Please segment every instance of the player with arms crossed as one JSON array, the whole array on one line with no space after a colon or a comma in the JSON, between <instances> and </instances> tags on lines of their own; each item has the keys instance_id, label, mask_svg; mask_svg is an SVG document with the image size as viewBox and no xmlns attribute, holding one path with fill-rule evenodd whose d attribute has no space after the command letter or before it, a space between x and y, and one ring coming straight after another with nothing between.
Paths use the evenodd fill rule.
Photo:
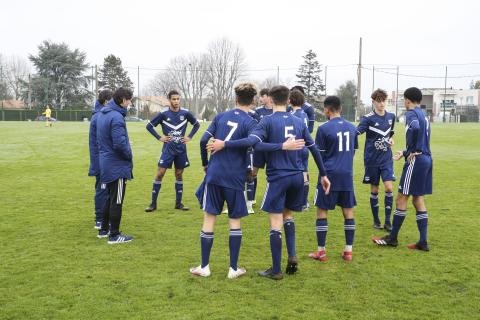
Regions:
<instances>
[{"instance_id":1,"label":"player with arms crossed","mask_svg":"<svg viewBox=\"0 0 480 320\"><path fill-rule=\"evenodd\" d=\"M407 206L409 197L412 196L413 204L416 210L416 216L417 226L420 234L420 238L418 242L407 246L411 249L416 249L424 251L430 251L427 242L428 218L427 209L425 205L424 196L428 194L432 194L432 160L430 148L430 127L428 118L425 115L419 105L422 99L422 94L420 90L414 86L405 90L404 94L405 106L407 110L406 115L406 150L402 151L397 151L393 159L397 161L404 157L405 161L399 185L391 233L381 238L377 237L371 238L377 245L384 246L391 246L396 247L398 244L397 237L407 213Z\"/></svg>"},{"instance_id":2,"label":"player with arms crossed","mask_svg":"<svg viewBox=\"0 0 480 320\"><path fill-rule=\"evenodd\" d=\"M317 187L314 202L317 208L316 232L318 248L316 252L309 254L309 257L321 261L327 261L325 246L328 227L327 215L329 210L334 210L337 205L342 208L344 219L344 228L346 244L342 254L342 258L347 261L352 261L352 249L354 240L355 228L354 212L353 209L356 204L353 182L353 162L355 151L358 147L357 134L357 130L355 126L341 117L341 103L339 98L335 96L330 96L325 99L324 105L325 114L329 120L318 128L316 138L316 145L320 149L325 165L327 175L332 182L330 189L330 193L326 194L320 184Z\"/></svg>"},{"instance_id":3,"label":"player with arms crossed","mask_svg":"<svg viewBox=\"0 0 480 320\"><path fill-rule=\"evenodd\" d=\"M243 83L235 87L236 102L237 106L235 109L218 114L203 136L200 142L202 161L206 175L205 179L197 192L197 196L204 212L203 226L200 234L201 250L201 265L190 269L191 274L206 277L210 275L209 259L214 237L214 228L217 216L220 214L225 202L227 203L230 229L229 245L230 253L230 267L228 273L228 278L233 279L245 274L246 270L237 266L242 237L241 223L240 219L248 215L244 193L244 189L246 178L245 171L247 147L239 148L232 148L213 153L208 162L206 145L211 138L226 141L233 141L248 137L249 133L254 129L257 123L248 113L257 91L254 85L249 83Z\"/></svg>"},{"instance_id":4,"label":"player with arms crossed","mask_svg":"<svg viewBox=\"0 0 480 320\"><path fill-rule=\"evenodd\" d=\"M289 95L289 89L284 86L275 86L270 90L269 94L273 101L273 106L274 113L270 116L263 118L248 138L235 141L225 141L216 140L209 144L210 149L217 151L223 148L233 148L254 145L257 149L264 143L276 145L275 149L266 152L267 170L267 185L261 209L269 213L270 229L270 246L272 257L272 266L258 275L276 280L284 279L281 269L282 245L282 224L284 228L287 247L288 261L286 270L287 274L294 274L297 270L298 261L296 256L295 241L295 226L292 211L301 211L303 206L303 193L297 191L303 189L303 148L297 151L289 151L283 150L285 139L294 140L299 139L306 144L313 156L319 170L321 177L320 181L326 193L328 193L330 186L320 154L304 123L298 118L286 111Z\"/></svg>"},{"instance_id":5,"label":"player with arms crossed","mask_svg":"<svg viewBox=\"0 0 480 320\"><path fill-rule=\"evenodd\" d=\"M157 200L161 187L162 181L167 169L171 168L173 163L175 166L175 174L176 180L175 184L176 196L176 204L174 208L185 211L190 209L182 204L183 187L183 169L189 166L186 144L190 141L198 130L200 125L194 115L187 110L180 107L180 95L177 90L173 90L168 93L168 97L170 104L168 110L159 113L147 124L146 128L157 140L163 142L163 146L161 156L158 165L158 169L153 183L151 204L145 210L145 212L152 212L156 210L157 206ZM194 126L187 137L185 135L188 121ZM164 136L160 136L154 128L160 123Z\"/></svg>"},{"instance_id":6,"label":"player with arms crossed","mask_svg":"<svg viewBox=\"0 0 480 320\"><path fill-rule=\"evenodd\" d=\"M385 193L384 206L385 204L385 216L384 229L391 232L391 225L390 220L393 203L393 181L395 181L391 147L393 143L392 137L394 133L395 118L395 114L385 111L385 101L387 97L387 93L382 89L378 89L373 92L371 96L374 107L374 110L362 118L357 128L358 134L362 134L366 132L366 137L364 151L364 160L365 172L363 180L363 184L370 184L370 203L374 222L373 227L377 229L382 228L379 216L379 203L378 198L380 177L384 183Z\"/></svg>"}]
</instances>

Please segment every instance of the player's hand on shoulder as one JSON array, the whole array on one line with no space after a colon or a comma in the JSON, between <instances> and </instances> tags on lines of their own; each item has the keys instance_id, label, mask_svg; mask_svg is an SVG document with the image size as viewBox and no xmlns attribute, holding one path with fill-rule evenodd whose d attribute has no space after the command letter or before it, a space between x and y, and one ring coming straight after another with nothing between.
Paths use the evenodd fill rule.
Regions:
<instances>
[{"instance_id":1,"label":"player's hand on shoulder","mask_svg":"<svg viewBox=\"0 0 480 320\"><path fill-rule=\"evenodd\" d=\"M291 150L289 151L301 150L305 145L305 141L302 139L295 140L294 138L290 137L284 142L282 146L282 150Z\"/></svg>"},{"instance_id":2,"label":"player's hand on shoulder","mask_svg":"<svg viewBox=\"0 0 480 320\"><path fill-rule=\"evenodd\" d=\"M161 137L160 138L159 140L164 143L168 143L171 139L171 137L166 135L165 135Z\"/></svg>"},{"instance_id":3,"label":"player's hand on shoulder","mask_svg":"<svg viewBox=\"0 0 480 320\"><path fill-rule=\"evenodd\" d=\"M223 140L215 139L211 139L207 145L207 150L211 152L213 154L223 149L225 145L225 143Z\"/></svg>"},{"instance_id":4,"label":"player's hand on shoulder","mask_svg":"<svg viewBox=\"0 0 480 320\"><path fill-rule=\"evenodd\" d=\"M328 178L327 176L322 176L321 179L321 184L326 195L328 195L330 190L331 183Z\"/></svg>"},{"instance_id":5,"label":"player's hand on shoulder","mask_svg":"<svg viewBox=\"0 0 480 320\"><path fill-rule=\"evenodd\" d=\"M187 136L185 136L181 138L182 143L186 144L187 143L192 140L191 139L191 138Z\"/></svg>"},{"instance_id":6,"label":"player's hand on shoulder","mask_svg":"<svg viewBox=\"0 0 480 320\"><path fill-rule=\"evenodd\" d=\"M400 160L403 156L403 151L398 151L393 155L392 159L395 161L396 161Z\"/></svg>"}]
</instances>

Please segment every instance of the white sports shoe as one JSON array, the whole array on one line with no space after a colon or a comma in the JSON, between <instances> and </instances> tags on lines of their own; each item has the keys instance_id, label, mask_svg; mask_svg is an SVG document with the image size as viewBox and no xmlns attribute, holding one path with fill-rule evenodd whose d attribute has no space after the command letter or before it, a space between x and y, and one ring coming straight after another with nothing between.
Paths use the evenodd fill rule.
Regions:
<instances>
[{"instance_id":1,"label":"white sports shoe","mask_svg":"<svg viewBox=\"0 0 480 320\"><path fill-rule=\"evenodd\" d=\"M239 277L245 274L246 272L246 270L242 268L237 268L236 272L233 268L230 267L229 269L228 276L229 279L234 279Z\"/></svg>"},{"instance_id":2,"label":"white sports shoe","mask_svg":"<svg viewBox=\"0 0 480 320\"><path fill-rule=\"evenodd\" d=\"M210 269L208 265L203 268L202 268L200 264L199 266L190 268L190 273L194 275L205 277L207 277L211 275Z\"/></svg>"},{"instance_id":3,"label":"white sports shoe","mask_svg":"<svg viewBox=\"0 0 480 320\"><path fill-rule=\"evenodd\" d=\"M252 202L251 201L247 201L246 203L247 207L247 211L249 214L253 214L254 212L252 205Z\"/></svg>"}]
</instances>

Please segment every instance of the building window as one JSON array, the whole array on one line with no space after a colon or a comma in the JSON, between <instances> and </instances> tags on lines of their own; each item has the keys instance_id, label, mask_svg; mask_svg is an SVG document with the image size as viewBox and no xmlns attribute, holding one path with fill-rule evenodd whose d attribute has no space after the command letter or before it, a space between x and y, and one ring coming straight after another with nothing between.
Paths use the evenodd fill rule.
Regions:
<instances>
[{"instance_id":1,"label":"building window","mask_svg":"<svg viewBox=\"0 0 480 320\"><path fill-rule=\"evenodd\" d=\"M473 100L473 96L467 96L466 103L468 105L472 105L474 104Z\"/></svg>"}]
</instances>

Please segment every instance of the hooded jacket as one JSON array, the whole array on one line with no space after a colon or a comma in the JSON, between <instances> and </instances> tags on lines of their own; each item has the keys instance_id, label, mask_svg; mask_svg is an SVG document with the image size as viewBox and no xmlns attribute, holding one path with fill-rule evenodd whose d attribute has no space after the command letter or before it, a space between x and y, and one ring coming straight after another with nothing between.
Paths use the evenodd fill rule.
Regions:
<instances>
[{"instance_id":1,"label":"hooded jacket","mask_svg":"<svg viewBox=\"0 0 480 320\"><path fill-rule=\"evenodd\" d=\"M97 119L103 105L97 100L95 103L94 109L92 110L93 114L91 120L90 119L89 138L90 161L90 165L88 175L91 176L96 176L100 174L99 156L99 152L97 142Z\"/></svg>"},{"instance_id":2,"label":"hooded jacket","mask_svg":"<svg viewBox=\"0 0 480 320\"><path fill-rule=\"evenodd\" d=\"M127 113L127 109L116 104L113 99L108 102L106 106L101 109L96 123L97 141L99 152L100 177L102 183L108 183L122 178L127 179L133 179L132 168L133 170L133 157L125 121L125 117Z\"/></svg>"}]
</instances>

